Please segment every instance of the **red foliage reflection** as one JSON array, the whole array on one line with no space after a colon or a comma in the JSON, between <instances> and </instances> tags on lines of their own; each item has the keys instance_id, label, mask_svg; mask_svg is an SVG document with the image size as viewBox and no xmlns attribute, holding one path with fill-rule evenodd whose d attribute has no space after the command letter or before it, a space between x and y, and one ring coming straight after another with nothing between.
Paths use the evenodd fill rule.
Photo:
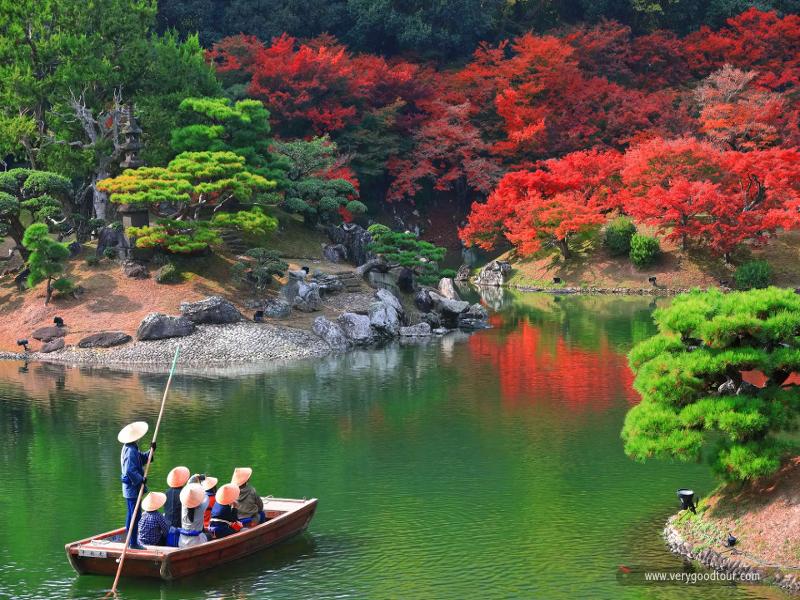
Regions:
<instances>
[{"instance_id":1,"label":"red foliage reflection","mask_svg":"<svg viewBox=\"0 0 800 600\"><path fill-rule=\"evenodd\" d=\"M488 362L497 370L502 394L501 401L507 409L545 401L565 407L571 412L606 411L617 398L623 398L630 404L637 404L640 398L632 388L633 375L627 365L625 356L616 352L605 337L598 340L597 347L592 349L581 348L567 342L559 335L552 335L522 319L511 333L504 333L496 329L471 337L468 342L470 354L481 362Z\"/></svg>"}]
</instances>

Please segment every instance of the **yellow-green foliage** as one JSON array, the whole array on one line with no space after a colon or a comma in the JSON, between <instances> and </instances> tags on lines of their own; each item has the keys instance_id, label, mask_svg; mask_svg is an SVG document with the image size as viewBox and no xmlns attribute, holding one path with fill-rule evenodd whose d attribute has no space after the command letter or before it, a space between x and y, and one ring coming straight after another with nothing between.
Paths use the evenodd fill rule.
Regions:
<instances>
[{"instance_id":1,"label":"yellow-green foliage","mask_svg":"<svg viewBox=\"0 0 800 600\"><path fill-rule=\"evenodd\" d=\"M143 227L131 227L126 230L127 235L136 238L136 246L140 248L157 248L175 254L194 254L207 250L209 246L221 243L221 239L215 230L210 227L208 222L198 221L180 221L169 219L161 219L154 225Z\"/></svg>"},{"instance_id":2,"label":"yellow-green foliage","mask_svg":"<svg viewBox=\"0 0 800 600\"><path fill-rule=\"evenodd\" d=\"M726 294L714 290L706 292L695 291L676 297L669 307L654 312L660 333L636 346L629 354L630 366L636 375L634 386L642 397L642 403L628 412L622 434L627 455L640 460L652 457L668 457L697 461L712 435L717 444L708 451L712 465L727 480L742 480L773 473L793 448L776 434L794 428L800 405L800 394L794 386L782 387L789 375L800 368L800 297L791 290L769 288ZM766 379L766 385L760 389L743 382L741 372L759 370Z\"/></svg>"},{"instance_id":3,"label":"yellow-green foliage","mask_svg":"<svg viewBox=\"0 0 800 600\"><path fill-rule=\"evenodd\" d=\"M260 242L265 241L269 234L277 228L278 224L277 219L267 214L258 206L254 206L249 211L239 211L235 213L217 213L212 220L212 225L216 227L234 229L240 231L244 237L253 242Z\"/></svg>"}]
</instances>

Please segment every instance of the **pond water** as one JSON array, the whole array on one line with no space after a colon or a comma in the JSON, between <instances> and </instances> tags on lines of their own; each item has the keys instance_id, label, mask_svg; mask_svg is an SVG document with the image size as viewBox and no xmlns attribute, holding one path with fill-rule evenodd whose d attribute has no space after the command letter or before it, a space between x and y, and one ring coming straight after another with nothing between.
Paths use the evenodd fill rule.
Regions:
<instances>
[{"instance_id":1,"label":"pond water","mask_svg":"<svg viewBox=\"0 0 800 600\"><path fill-rule=\"evenodd\" d=\"M321 499L308 533L276 548L184 582L121 581L122 598L721 598L779 598L782 594L768 587L722 585L624 585L617 580L618 568L680 570L682 562L667 552L659 535L666 519L677 507L676 488L686 486L707 493L714 483L706 466L632 462L624 456L619 434L626 410L637 402L624 356L633 343L653 333L650 299L556 297L530 294L495 299L494 328L468 336L451 335L424 345L395 346L284 366L177 374L167 406L150 479L159 490L170 467L179 464L226 479L235 466L253 465L255 487L263 494ZM0 364L0 598L101 598L111 579L73 574L64 555L63 544L121 525L125 515L120 493L117 430L127 422L144 418L153 425L166 375L6 362Z\"/></svg>"}]
</instances>

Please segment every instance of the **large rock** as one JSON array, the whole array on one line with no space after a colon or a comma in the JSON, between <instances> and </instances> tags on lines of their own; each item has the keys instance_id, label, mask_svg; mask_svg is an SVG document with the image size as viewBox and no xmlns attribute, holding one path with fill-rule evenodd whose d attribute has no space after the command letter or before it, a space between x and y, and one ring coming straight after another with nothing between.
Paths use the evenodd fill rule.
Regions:
<instances>
[{"instance_id":1,"label":"large rock","mask_svg":"<svg viewBox=\"0 0 800 600\"><path fill-rule=\"evenodd\" d=\"M441 278L438 285L438 290L440 294L446 298L453 300L461 300L456 290L454 282L452 278Z\"/></svg>"},{"instance_id":2,"label":"large rock","mask_svg":"<svg viewBox=\"0 0 800 600\"><path fill-rule=\"evenodd\" d=\"M181 337L189 335L195 330L195 325L192 321L185 317L170 316L160 313L150 313L142 320L137 331L137 339L142 340L155 340L176 337Z\"/></svg>"},{"instance_id":3,"label":"large rock","mask_svg":"<svg viewBox=\"0 0 800 600\"><path fill-rule=\"evenodd\" d=\"M427 313L420 313L418 317L419 322L426 323L433 329L437 328L441 326L441 319L438 313L432 311Z\"/></svg>"},{"instance_id":4,"label":"large rock","mask_svg":"<svg viewBox=\"0 0 800 600\"><path fill-rule=\"evenodd\" d=\"M471 272L471 268L466 264L462 264L459 268L456 274L455 279L456 282L464 282L468 281Z\"/></svg>"},{"instance_id":5,"label":"large rock","mask_svg":"<svg viewBox=\"0 0 800 600\"><path fill-rule=\"evenodd\" d=\"M293 304L295 298L297 297L300 284L305 282L307 274L304 270L291 270L287 272L288 281L280 290L281 295L288 301L290 305Z\"/></svg>"},{"instance_id":6,"label":"large rock","mask_svg":"<svg viewBox=\"0 0 800 600\"><path fill-rule=\"evenodd\" d=\"M180 308L182 315L191 321L196 324L221 324L236 323L242 319L242 315L233 304L221 297L217 296L212 296L196 302L185 302L181 303Z\"/></svg>"},{"instance_id":7,"label":"large rock","mask_svg":"<svg viewBox=\"0 0 800 600\"><path fill-rule=\"evenodd\" d=\"M344 289L344 285L340 279L335 275L334 275L320 271L316 271L311 275L311 280L318 285L320 294L331 294L339 292Z\"/></svg>"},{"instance_id":8,"label":"large rock","mask_svg":"<svg viewBox=\"0 0 800 600\"><path fill-rule=\"evenodd\" d=\"M422 322L412 326L401 327L399 332L400 336L407 337L415 337L430 336L432 331L431 327L428 323Z\"/></svg>"},{"instance_id":9,"label":"large rock","mask_svg":"<svg viewBox=\"0 0 800 600\"><path fill-rule=\"evenodd\" d=\"M401 267L397 274L397 286L402 292L409 293L413 293L415 286L414 274L413 270L407 267Z\"/></svg>"},{"instance_id":10,"label":"large rock","mask_svg":"<svg viewBox=\"0 0 800 600\"><path fill-rule=\"evenodd\" d=\"M362 264L354 272L360 277L364 277L372 272L387 273L389 269L388 263L382 257L373 258Z\"/></svg>"},{"instance_id":11,"label":"large rock","mask_svg":"<svg viewBox=\"0 0 800 600\"><path fill-rule=\"evenodd\" d=\"M278 297L280 298L271 299L264 302L263 308L264 316L271 318L280 319L288 317L291 313L292 307L286 299Z\"/></svg>"},{"instance_id":12,"label":"large rock","mask_svg":"<svg viewBox=\"0 0 800 600\"><path fill-rule=\"evenodd\" d=\"M385 337L392 338L398 336L401 324L398 313L393 306L385 302L375 302L370 306L369 315L370 325L375 329L377 333Z\"/></svg>"},{"instance_id":13,"label":"large rock","mask_svg":"<svg viewBox=\"0 0 800 600\"><path fill-rule=\"evenodd\" d=\"M511 270L510 264L505 261L495 260L490 262L481 269L475 280L475 285L486 286L501 286L505 285L505 279Z\"/></svg>"},{"instance_id":14,"label":"large rock","mask_svg":"<svg viewBox=\"0 0 800 600\"><path fill-rule=\"evenodd\" d=\"M312 331L321 338L335 351L343 351L348 349L352 344L339 324L331 321L324 317L320 316L315 319L312 326Z\"/></svg>"},{"instance_id":15,"label":"large rock","mask_svg":"<svg viewBox=\"0 0 800 600\"><path fill-rule=\"evenodd\" d=\"M374 342L374 335L370 325L370 320L369 316L346 312L337 318L336 322L341 328L347 338L355 345L364 346Z\"/></svg>"},{"instance_id":16,"label":"large rock","mask_svg":"<svg viewBox=\"0 0 800 600\"><path fill-rule=\"evenodd\" d=\"M431 296L431 289L423 288L415 292L414 301L415 306L422 312L430 312L434 307L434 302Z\"/></svg>"},{"instance_id":17,"label":"large rock","mask_svg":"<svg viewBox=\"0 0 800 600\"><path fill-rule=\"evenodd\" d=\"M64 328L53 326L49 326L36 329L31 335L32 338L46 343L57 338L63 338L66 332Z\"/></svg>"},{"instance_id":18,"label":"large rock","mask_svg":"<svg viewBox=\"0 0 800 600\"><path fill-rule=\"evenodd\" d=\"M123 272L126 277L136 279L147 279L149 275L148 269L143 264L133 261L126 261L123 265Z\"/></svg>"},{"instance_id":19,"label":"large rock","mask_svg":"<svg viewBox=\"0 0 800 600\"><path fill-rule=\"evenodd\" d=\"M453 300L446 298L435 292L429 292L434 305L434 310L440 315L441 319L442 325L449 328L455 328L459 326L459 315L469 310L470 305L467 301Z\"/></svg>"},{"instance_id":20,"label":"large rock","mask_svg":"<svg viewBox=\"0 0 800 600\"><path fill-rule=\"evenodd\" d=\"M106 226L99 230L97 236L98 236L96 252L96 257L104 257L106 248L113 248L117 253L118 258L125 257L130 249L130 246L121 228L117 228Z\"/></svg>"},{"instance_id":21,"label":"large rock","mask_svg":"<svg viewBox=\"0 0 800 600\"><path fill-rule=\"evenodd\" d=\"M342 244L330 244L323 247L323 255L329 262L339 263L347 260L347 248Z\"/></svg>"},{"instance_id":22,"label":"large rock","mask_svg":"<svg viewBox=\"0 0 800 600\"><path fill-rule=\"evenodd\" d=\"M459 314L458 319L458 324L461 329L480 329L488 327L488 311L481 305L476 303L471 305L466 312Z\"/></svg>"},{"instance_id":23,"label":"large rock","mask_svg":"<svg viewBox=\"0 0 800 600\"><path fill-rule=\"evenodd\" d=\"M104 348L122 345L132 340L131 336L123 332L102 332L90 335L83 338L76 344L80 348Z\"/></svg>"},{"instance_id":24,"label":"large rock","mask_svg":"<svg viewBox=\"0 0 800 600\"><path fill-rule=\"evenodd\" d=\"M405 311L399 299L388 289L379 289L374 293L377 300L385 303L393 307L402 321L405 322Z\"/></svg>"},{"instance_id":25,"label":"large rock","mask_svg":"<svg viewBox=\"0 0 800 600\"><path fill-rule=\"evenodd\" d=\"M299 282L297 294L293 300L292 305L294 308L303 312L313 312L321 310L322 306L322 302L320 294L320 287L315 283L311 283Z\"/></svg>"},{"instance_id":26,"label":"large rock","mask_svg":"<svg viewBox=\"0 0 800 600\"><path fill-rule=\"evenodd\" d=\"M64 348L65 343L63 338L56 338L46 343L41 347L40 352L44 353L48 353L56 351Z\"/></svg>"},{"instance_id":27,"label":"large rock","mask_svg":"<svg viewBox=\"0 0 800 600\"><path fill-rule=\"evenodd\" d=\"M352 223L346 223L340 226L332 226L328 228L327 232L331 241L335 245L340 244L345 248L347 260L358 266L363 264L374 256L368 249L368 245L372 242L372 238L371 234L358 224Z\"/></svg>"}]
</instances>

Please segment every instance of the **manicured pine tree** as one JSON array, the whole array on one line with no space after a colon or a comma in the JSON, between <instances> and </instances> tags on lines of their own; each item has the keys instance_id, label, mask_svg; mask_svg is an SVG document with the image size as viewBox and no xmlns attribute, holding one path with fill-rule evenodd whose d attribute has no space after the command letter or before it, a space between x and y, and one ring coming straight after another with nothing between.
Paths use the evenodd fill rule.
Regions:
<instances>
[{"instance_id":1,"label":"manicured pine tree","mask_svg":"<svg viewBox=\"0 0 800 600\"><path fill-rule=\"evenodd\" d=\"M43 281L47 282L46 288L45 305L49 304L54 289L65 293L73 289L73 285L70 280L61 276L65 269L65 264L70 254L67 245L51 239L47 225L40 223L35 223L26 229L23 239L23 245L30 253L27 263L30 273L27 280L29 287L33 287Z\"/></svg>"}]
</instances>

